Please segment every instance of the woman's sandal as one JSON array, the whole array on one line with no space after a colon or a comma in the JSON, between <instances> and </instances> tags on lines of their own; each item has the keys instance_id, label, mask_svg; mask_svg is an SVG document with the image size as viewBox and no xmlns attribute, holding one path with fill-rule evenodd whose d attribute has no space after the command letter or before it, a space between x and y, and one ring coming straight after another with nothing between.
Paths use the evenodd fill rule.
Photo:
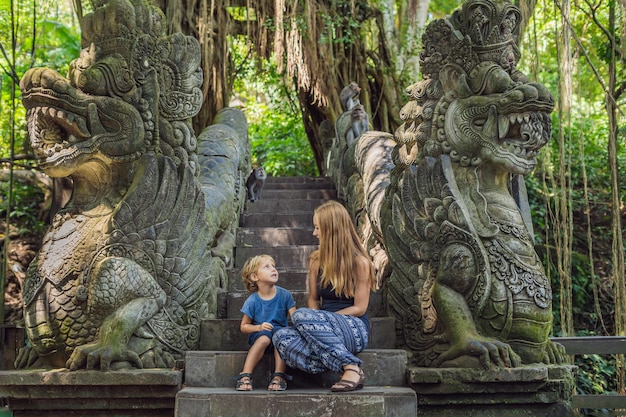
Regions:
<instances>
[{"instance_id":1,"label":"woman's sandal","mask_svg":"<svg viewBox=\"0 0 626 417\"><path fill-rule=\"evenodd\" d=\"M236 386L236 390L239 391L250 391L253 389L252 382L252 374L248 373L240 373L240 374L234 377L233 376L233 380L237 381Z\"/></svg>"},{"instance_id":2,"label":"woman's sandal","mask_svg":"<svg viewBox=\"0 0 626 417\"><path fill-rule=\"evenodd\" d=\"M351 380L342 379L336 383L331 387L331 392L348 392L362 389L364 385L365 377L363 372L360 368L358 369L347 368L343 372L351 371L359 374L359 378L358 382L350 381Z\"/></svg>"},{"instance_id":3,"label":"woman's sandal","mask_svg":"<svg viewBox=\"0 0 626 417\"><path fill-rule=\"evenodd\" d=\"M268 391L285 391L287 387L287 381L292 381L293 377L284 373L280 372L276 372L271 375L271 380L268 386Z\"/></svg>"}]
</instances>

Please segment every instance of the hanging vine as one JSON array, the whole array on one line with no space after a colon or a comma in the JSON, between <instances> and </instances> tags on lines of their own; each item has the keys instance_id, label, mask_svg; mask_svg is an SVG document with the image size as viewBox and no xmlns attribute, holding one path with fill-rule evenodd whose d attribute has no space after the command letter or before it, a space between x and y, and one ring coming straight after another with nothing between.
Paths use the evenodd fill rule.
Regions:
<instances>
[{"instance_id":1,"label":"hanging vine","mask_svg":"<svg viewBox=\"0 0 626 417\"><path fill-rule=\"evenodd\" d=\"M557 269L559 274L561 330L563 336L574 336L573 318L571 266L572 248L572 217L571 162L570 158L571 152L567 145L571 142L571 138L566 136L571 130L572 68L573 57L571 53L569 28L564 22L568 21L570 12L569 0L564 0L560 6L560 24L556 25L558 59L560 70L558 78L559 93L557 109L558 115L558 175L553 188L559 190L555 200L554 235L556 243Z\"/></svg>"}]
</instances>

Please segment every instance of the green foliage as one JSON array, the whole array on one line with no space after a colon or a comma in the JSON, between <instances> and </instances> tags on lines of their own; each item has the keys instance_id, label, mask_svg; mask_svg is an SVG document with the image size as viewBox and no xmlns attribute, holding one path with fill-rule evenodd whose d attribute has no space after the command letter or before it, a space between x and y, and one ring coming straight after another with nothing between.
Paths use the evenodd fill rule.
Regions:
<instances>
[{"instance_id":1,"label":"green foliage","mask_svg":"<svg viewBox=\"0 0 626 417\"><path fill-rule=\"evenodd\" d=\"M429 7L429 12L436 18L441 18L445 17L449 15L463 3L463 0L431 0Z\"/></svg>"},{"instance_id":2,"label":"green foliage","mask_svg":"<svg viewBox=\"0 0 626 417\"><path fill-rule=\"evenodd\" d=\"M62 74L66 74L72 59L78 57L81 48L79 28L72 23L72 13L68 2L58 2L50 0L1 0L0 5L0 43L6 52L6 56L0 54L0 110L5 117L0 118L0 157L9 157L11 132L15 132L15 153L25 152L27 139L25 110L21 104L21 96L19 88L19 80L27 70L33 67L52 67ZM42 16L46 16L47 20L39 20ZM16 102L10 101L13 94ZM14 107L15 111L11 114Z\"/></svg>"},{"instance_id":3,"label":"green foliage","mask_svg":"<svg viewBox=\"0 0 626 417\"><path fill-rule=\"evenodd\" d=\"M616 378L615 357L611 355L584 354L576 356L575 363L579 368L578 372L576 385L578 393L593 394L600 394L610 392L616 390Z\"/></svg>"},{"instance_id":4,"label":"green foliage","mask_svg":"<svg viewBox=\"0 0 626 417\"><path fill-rule=\"evenodd\" d=\"M287 88L272 62L267 61L259 62L252 61L249 46L242 39L232 38L232 50L237 75L234 85L235 96L243 103L243 109L248 119L253 164L262 165L269 175L278 176L318 176L315 160L301 119L302 115L294 89Z\"/></svg>"},{"instance_id":5,"label":"green foliage","mask_svg":"<svg viewBox=\"0 0 626 417\"><path fill-rule=\"evenodd\" d=\"M62 23L55 21L46 20L38 23L38 28L41 32L42 39L39 39L40 44L37 48L35 66L40 66L54 68L64 76L68 71L70 62L79 56L81 50L80 35L76 27L70 27ZM33 39L28 39L24 46L29 47Z\"/></svg>"},{"instance_id":6,"label":"green foliage","mask_svg":"<svg viewBox=\"0 0 626 417\"><path fill-rule=\"evenodd\" d=\"M41 211L41 202L44 201L44 194L42 190L34 185L17 182L13 182L11 211L9 212L10 223L14 225L18 225L20 234L37 232L41 232L45 227L45 223L38 218L38 215ZM7 211L9 204L9 195L8 182L2 182L0 185L0 215L3 220L6 218Z\"/></svg>"},{"instance_id":7,"label":"green foliage","mask_svg":"<svg viewBox=\"0 0 626 417\"><path fill-rule=\"evenodd\" d=\"M317 176L317 168L300 119L295 115L284 114L258 102L251 111L257 112L258 117L251 119L249 132L251 140L253 163L262 165L268 173L274 176Z\"/></svg>"}]
</instances>

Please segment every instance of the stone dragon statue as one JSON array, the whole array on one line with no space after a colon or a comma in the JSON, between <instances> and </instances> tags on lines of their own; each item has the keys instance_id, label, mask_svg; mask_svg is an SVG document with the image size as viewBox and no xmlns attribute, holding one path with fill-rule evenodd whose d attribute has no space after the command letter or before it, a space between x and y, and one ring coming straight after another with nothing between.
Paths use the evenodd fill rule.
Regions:
<instances>
[{"instance_id":1,"label":"stone dragon statue","mask_svg":"<svg viewBox=\"0 0 626 417\"><path fill-rule=\"evenodd\" d=\"M395 134L394 165L386 195L386 209L393 222L384 228L385 244L393 271L387 284L389 306L396 317L402 345L412 352L411 362L420 366L509 367L535 363L561 363L564 357L563 347L549 340L552 322L552 296L550 282L534 249L533 231L523 177L534 169L538 152L550 139L553 97L543 85L531 81L515 67L521 55L515 43L521 15L518 9L507 1L469 0L449 18L436 20L429 25L423 37L424 47L420 57L424 79L406 89L412 100L400 111L404 123Z\"/></svg>"},{"instance_id":2,"label":"stone dragon statue","mask_svg":"<svg viewBox=\"0 0 626 417\"><path fill-rule=\"evenodd\" d=\"M173 367L175 354L198 347L201 319L216 316L217 293L224 287L226 256L218 256L233 238L231 232L244 201L243 177L249 170L249 147L245 126L240 130L243 114L227 113L224 124L204 131L196 138L189 119L198 112L203 101L199 43L194 38L180 34L164 35L165 19L161 11L144 0L103 0L94 2L94 11L81 18L83 51L72 63L67 79L51 69L39 68L28 71L21 82L31 144L43 171L53 178L70 178L73 186L71 198L54 216L39 252L29 267L24 285L24 318L29 345L18 354L16 367L42 366L108 370L124 368ZM216 188L233 191L212 194Z\"/></svg>"},{"instance_id":3,"label":"stone dragon statue","mask_svg":"<svg viewBox=\"0 0 626 417\"><path fill-rule=\"evenodd\" d=\"M549 340L552 323L552 296L550 283L534 249L533 230L523 177L534 169L538 152L550 139L553 97L543 85L531 81L515 67L521 55L515 42L521 14L509 1L467 0L451 17L432 21L425 31L420 59L423 79L407 88L411 100L400 110L403 123L394 135L372 131L365 132L349 150L344 162L346 202L362 232L369 230L365 238L368 249L380 258L376 262L388 312L396 318L397 345L408 350L410 365L425 367L512 367L536 363L562 363L565 357L563 346ZM384 247L385 259L381 259L377 246Z\"/></svg>"}]
</instances>

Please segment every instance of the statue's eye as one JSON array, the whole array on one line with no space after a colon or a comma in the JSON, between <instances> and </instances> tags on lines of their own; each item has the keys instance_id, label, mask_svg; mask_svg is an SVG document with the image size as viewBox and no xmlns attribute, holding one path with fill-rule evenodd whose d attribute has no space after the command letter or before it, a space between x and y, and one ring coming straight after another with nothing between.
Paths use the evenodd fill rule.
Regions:
<instances>
[{"instance_id":1,"label":"statue's eye","mask_svg":"<svg viewBox=\"0 0 626 417\"><path fill-rule=\"evenodd\" d=\"M473 122L474 126L478 128L481 128L486 124L487 120L486 118L476 118L478 119L474 119Z\"/></svg>"}]
</instances>

